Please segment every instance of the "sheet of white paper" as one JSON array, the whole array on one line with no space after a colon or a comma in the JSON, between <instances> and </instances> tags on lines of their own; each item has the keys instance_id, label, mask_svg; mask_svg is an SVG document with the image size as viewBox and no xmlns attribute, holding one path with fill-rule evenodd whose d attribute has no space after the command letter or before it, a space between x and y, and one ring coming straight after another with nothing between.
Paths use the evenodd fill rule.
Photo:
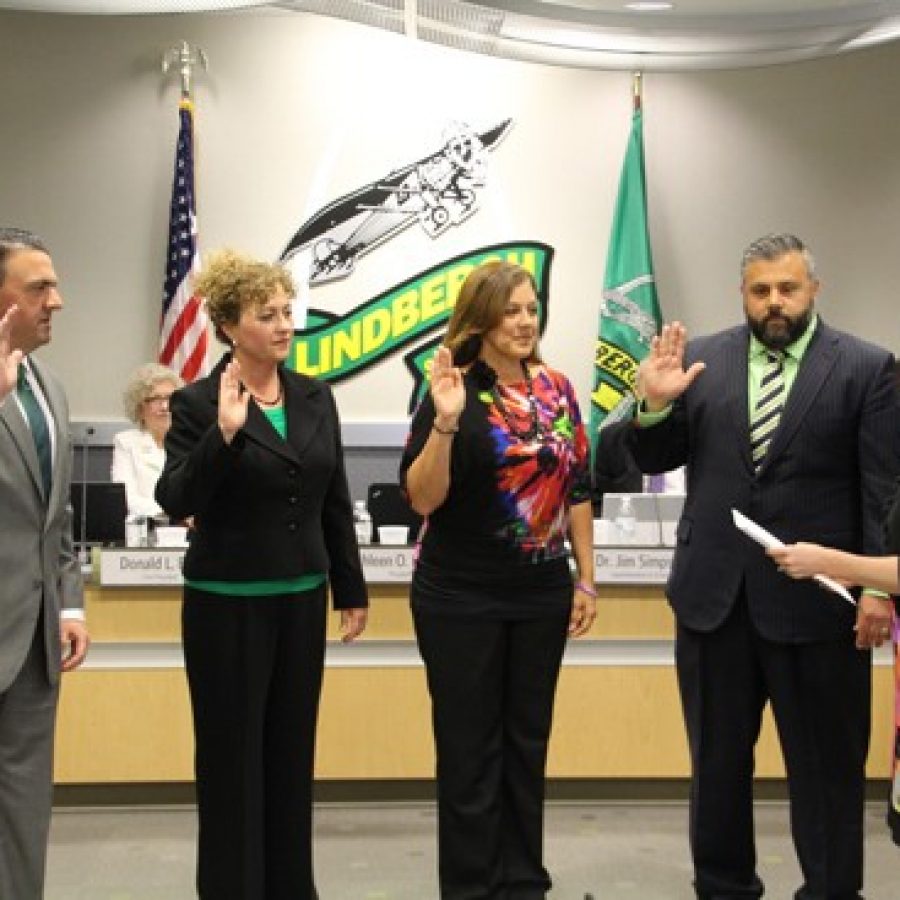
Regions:
<instances>
[{"instance_id":1,"label":"sheet of white paper","mask_svg":"<svg viewBox=\"0 0 900 900\"><path fill-rule=\"evenodd\" d=\"M754 521L735 509L732 509L732 515L735 526L740 530L766 549L785 546L783 542ZM855 605L855 600L848 590L832 579L823 575L814 575L814 579L829 590L837 594L850 603Z\"/></svg>"}]
</instances>

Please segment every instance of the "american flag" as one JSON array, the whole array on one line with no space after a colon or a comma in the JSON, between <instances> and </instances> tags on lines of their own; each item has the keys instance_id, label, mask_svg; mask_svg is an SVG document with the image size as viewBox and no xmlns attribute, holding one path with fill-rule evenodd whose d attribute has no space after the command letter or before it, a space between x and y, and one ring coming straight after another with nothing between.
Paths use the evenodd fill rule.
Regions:
<instances>
[{"instance_id":1,"label":"american flag","mask_svg":"<svg viewBox=\"0 0 900 900\"><path fill-rule=\"evenodd\" d=\"M175 169L170 209L169 238L161 317L159 362L176 370L187 383L208 372L208 319L200 298L192 292L191 277L199 268L194 192L193 107L188 99L180 102L180 124L175 159Z\"/></svg>"}]
</instances>

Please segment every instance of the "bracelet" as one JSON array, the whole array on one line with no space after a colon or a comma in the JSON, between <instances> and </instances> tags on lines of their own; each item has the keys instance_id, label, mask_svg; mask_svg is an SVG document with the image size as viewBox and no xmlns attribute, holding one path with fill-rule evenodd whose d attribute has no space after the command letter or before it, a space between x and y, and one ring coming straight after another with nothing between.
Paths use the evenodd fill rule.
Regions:
<instances>
[{"instance_id":1,"label":"bracelet","mask_svg":"<svg viewBox=\"0 0 900 900\"><path fill-rule=\"evenodd\" d=\"M458 433L459 429L458 424L456 428L447 429L443 429L439 427L436 420L435 420L432 427L438 433L442 435L452 435Z\"/></svg>"},{"instance_id":2,"label":"bracelet","mask_svg":"<svg viewBox=\"0 0 900 900\"><path fill-rule=\"evenodd\" d=\"M580 581L575 584L575 590L585 594L596 600L598 596L597 591L582 581Z\"/></svg>"}]
</instances>

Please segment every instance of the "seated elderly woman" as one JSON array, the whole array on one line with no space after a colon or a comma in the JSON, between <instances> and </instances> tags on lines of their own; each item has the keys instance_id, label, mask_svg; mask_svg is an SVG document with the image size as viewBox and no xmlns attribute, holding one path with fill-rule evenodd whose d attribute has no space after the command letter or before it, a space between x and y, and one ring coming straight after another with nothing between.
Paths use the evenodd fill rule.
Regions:
<instances>
[{"instance_id":1,"label":"seated elderly woman","mask_svg":"<svg viewBox=\"0 0 900 900\"><path fill-rule=\"evenodd\" d=\"M138 427L120 432L114 437L111 479L125 484L128 515L155 516L162 514L162 510L154 498L155 485L164 467L165 457L163 441L171 423L169 400L173 392L183 385L183 381L173 370L156 363L148 363L138 368L131 376L123 396L126 415Z\"/></svg>"}]
</instances>

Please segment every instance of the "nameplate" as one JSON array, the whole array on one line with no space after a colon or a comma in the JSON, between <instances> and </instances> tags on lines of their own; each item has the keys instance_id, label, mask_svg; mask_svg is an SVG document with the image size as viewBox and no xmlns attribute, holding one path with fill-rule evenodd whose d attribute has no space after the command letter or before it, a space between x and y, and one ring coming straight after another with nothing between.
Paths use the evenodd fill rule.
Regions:
<instances>
[{"instance_id":1,"label":"nameplate","mask_svg":"<svg viewBox=\"0 0 900 900\"><path fill-rule=\"evenodd\" d=\"M182 586L182 564L185 553L185 549L146 548L102 549L99 555L99 581L102 586L154 587L161 586Z\"/></svg>"},{"instance_id":2,"label":"nameplate","mask_svg":"<svg viewBox=\"0 0 900 900\"><path fill-rule=\"evenodd\" d=\"M121 587L181 586L184 549L104 548L99 553L98 573L100 586ZM368 583L409 583L412 577L414 548L410 546L364 546L360 548L364 577Z\"/></svg>"},{"instance_id":3,"label":"nameplate","mask_svg":"<svg viewBox=\"0 0 900 900\"><path fill-rule=\"evenodd\" d=\"M359 548L364 575L366 582L371 584L392 583L408 583L412 580L414 547L410 546L363 545Z\"/></svg>"},{"instance_id":4,"label":"nameplate","mask_svg":"<svg viewBox=\"0 0 900 900\"><path fill-rule=\"evenodd\" d=\"M595 581L599 584L665 584L668 578L674 552L673 548L604 547L594 549Z\"/></svg>"},{"instance_id":5,"label":"nameplate","mask_svg":"<svg viewBox=\"0 0 900 900\"><path fill-rule=\"evenodd\" d=\"M103 586L151 587L160 586L180 586L182 582L182 565L185 549L122 549L101 549L98 564L99 583ZM668 578L673 552L672 548L605 547L594 549L595 579L598 584L664 584ZM360 552L365 580L371 584L408 584L412 579L414 547L408 546L362 545Z\"/></svg>"}]
</instances>

